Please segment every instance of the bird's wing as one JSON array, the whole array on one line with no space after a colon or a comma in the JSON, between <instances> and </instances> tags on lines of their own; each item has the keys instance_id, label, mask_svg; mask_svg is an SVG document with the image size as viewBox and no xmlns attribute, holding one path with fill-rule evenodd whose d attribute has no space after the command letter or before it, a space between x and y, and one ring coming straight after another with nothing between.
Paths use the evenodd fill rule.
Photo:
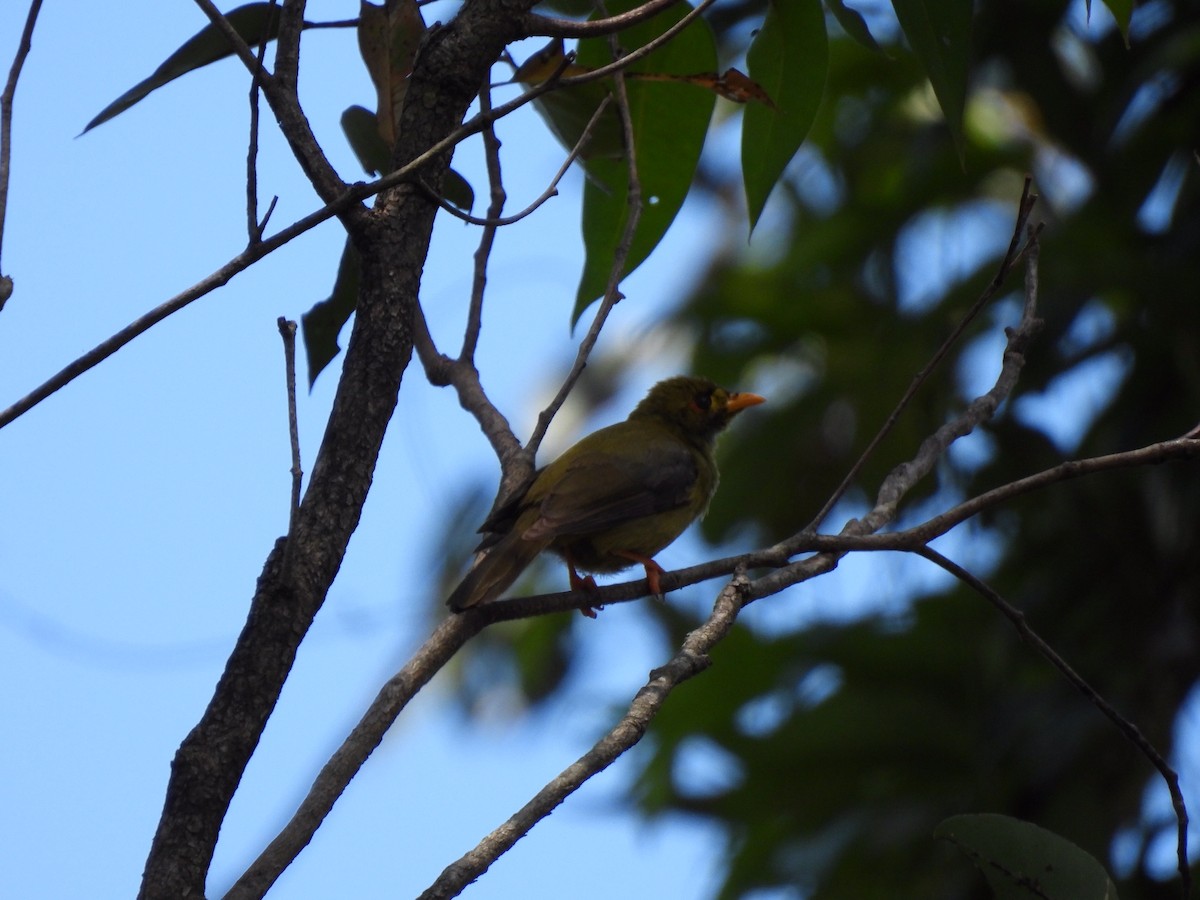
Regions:
<instances>
[{"instance_id":1,"label":"bird's wing","mask_svg":"<svg viewBox=\"0 0 1200 900\"><path fill-rule=\"evenodd\" d=\"M581 447L541 499L539 517L522 535L527 541L576 534L591 534L639 518L681 507L689 503L698 475L698 465L694 455L685 445L673 440L659 440L621 448L617 453L610 448L598 453Z\"/></svg>"}]
</instances>

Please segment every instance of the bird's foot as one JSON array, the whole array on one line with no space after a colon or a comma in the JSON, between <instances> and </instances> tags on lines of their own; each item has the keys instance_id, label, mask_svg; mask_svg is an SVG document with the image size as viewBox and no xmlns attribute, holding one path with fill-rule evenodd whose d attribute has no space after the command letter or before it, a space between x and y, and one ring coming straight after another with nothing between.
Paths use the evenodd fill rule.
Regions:
<instances>
[{"instance_id":1,"label":"bird's foot","mask_svg":"<svg viewBox=\"0 0 1200 900\"><path fill-rule=\"evenodd\" d=\"M641 564L644 568L647 581L652 595L661 600L663 595L660 578L666 572L653 558L627 551L615 551L617 555Z\"/></svg>"},{"instance_id":2,"label":"bird's foot","mask_svg":"<svg viewBox=\"0 0 1200 900\"><path fill-rule=\"evenodd\" d=\"M596 593L597 587L595 580L592 576L580 576L572 565L568 562L569 576L569 582L571 590L590 594ZM586 606L580 608L581 614L589 618L596 619L598 610L603 609L603 606Z\"/></svg>"}]
</instances>

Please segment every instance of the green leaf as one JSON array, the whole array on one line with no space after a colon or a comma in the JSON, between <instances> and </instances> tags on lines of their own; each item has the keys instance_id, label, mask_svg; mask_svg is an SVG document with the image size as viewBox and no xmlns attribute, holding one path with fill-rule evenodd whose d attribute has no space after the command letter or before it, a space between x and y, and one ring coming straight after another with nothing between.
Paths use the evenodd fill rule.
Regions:
<instances>
[{"instance_id":1,"label":"green leaf","mask_svg":"<svg viewBox=\"0 0 1200 900\"><path fill-rule=\"evenodd\" d=\"M826 7L831 12L847 35L864 47L874 52L885 55L882 49L871 34L863 16L858 11L846 6L842 0L825 0Z\"/></svg>"},{"instance_id":2,"label":"green leaf","mask_svg":"<svg viewBox=\"0 0 1200 900\"><path fill-rule=\"evenodd\" d=\"M691 185L716 99L711 91L687 83L626 80L643 209L622 275L627 275L646 259L666 232L682 204ZM575 324L586 308L604 292L625 226L628 210L628 173L625 159L594 157L584 163L590 177L585 185L582 220L586 257L571 321ZM672 40L632 66L631 71L687 75L716 69L715 39L707 23L697 18ZM627 52L644 45L684 17L691 7L681 3L621 33L621 44ZM607 37L580 41L578 63L596 68L611 60ZM629 0L607 5L609 14L618 14L637 5Z\"/></svg>"},{"instance_id":3,"label":"green leaf","mask_svg":"<svg viewBox=\"0 0 1200 900\"><path fill-rule=\"evenodd\" d=\"M1134 4L1132 0L1105 0L1105 4L1113 15L1115 19L1126 46L1129 47L1129 27Z\"/></svg>"},{"instance_id":4,"label":"green leaf","mask_svg":"<svg viewBox=\"0 0 1200 900\"><path fill-rule=\"evenodd\" d=\"M341 352L337 339L340 331L356 308L360 277L360 261L351 241L347 239L339 265L332 293L328 299L319 302L302 316L302 333L307 358L310 390L320 372Z\"/></svg>"},{"instance_id":5,"label":"green leaf","mask_svg":"<svg viewBox=\"0 0 1200 900\"><path fill-rule=\"evenodd\" d=\"M344 110L340 121L348 142L366 173L373 175L377 175L390 169L390 147L380 134L376 114L361 106L355 105Z\"/></svg>"},{"instance_id":6,"label":"green leaf","mask_svg":"<svg viewBox=\"0 0 1200 900\"><path fill-rule=\"evenodd\" d=\"M231 55L233 51L227 39L210 23L173 53L150 76L127 91L106 107L86 125L81 134L111 119L134 105L158 88L185 74ZM265 2L256 2L241 6L225 14L236 32L252 47L277 36L278 24L278 7Z\"/></svg>"},{"instance_id":7,"label":"green leaf","mask_svg":"<svg viewBox=\"0 0 1200 900\"><path fill-rule=\"evenodd\" d=\"M774 101L775 109L762 104L749 104L744 111L742 141L742 168L751 230L755 226L771 191L801 145L811 126L821 102L828 68L828 41L823 10L819 0L771 0L763 26L750 46L747 56L750 77L759 83Z\"/></svg>"},{"instance_id":8,"label":"green leaf","mask_svg":"<svg viewBox=\"0 0 1200 900\"><path fill-rule=\"evenodd\" d=\"M965 148L962 126L965 102L973 5L963 0L893 0L893 6L906 38L923 67L940 105L962 161Z\"/></svg>"},{"instance_id":9,"label":"green leaf","mask_svg":"<svg viewBox=\"0 0 1200 900\"><path fill-rule=\"evenodd\" d=\"M957 815L940 823L933 834L953 843L979 867L998 900L1028 900L1047 897L1056 900L1117 900L1117 892L1106 871L1095 858L1061 836L1028 822L997 814Z\"/></svg>"}]
</instances>

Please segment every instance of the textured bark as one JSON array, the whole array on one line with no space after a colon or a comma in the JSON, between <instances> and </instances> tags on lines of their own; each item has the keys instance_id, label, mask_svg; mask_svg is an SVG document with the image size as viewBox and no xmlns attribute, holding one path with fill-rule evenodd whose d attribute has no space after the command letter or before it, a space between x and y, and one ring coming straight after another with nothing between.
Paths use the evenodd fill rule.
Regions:
<instances>
[{"instance_id":1,"label":"textured bark","mask_svg":"<svg viewBox=\"0 0 1200 900\"><path fill-rule=\"evenodd\" d=\"M299 645L324 600L360 518L382 442L412 350L412 320L436 209L421 192L403 185L380 196L370 216L345 220L357 226L351 236L362 258L362 277L357 312L335 401L292 536L275 545L259 579L246 622L206 711L182 744L173 761L163 812L148 858L139 897L173 899L204 896L205 881L224 815L289 674ZM502 47L518 36L523 16L533 3L472 0L450 24L433 29L418 58L408 92L395 159L402 164L456 128ZM448 154L431 162L422 174L428 183L439 185L449 161Z\"/></svg>"}]
</instances>

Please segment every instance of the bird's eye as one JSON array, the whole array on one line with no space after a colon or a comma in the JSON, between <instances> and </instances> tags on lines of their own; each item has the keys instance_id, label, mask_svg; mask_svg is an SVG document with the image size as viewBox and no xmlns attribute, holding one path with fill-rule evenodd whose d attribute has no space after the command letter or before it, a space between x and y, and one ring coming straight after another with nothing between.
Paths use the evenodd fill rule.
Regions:
<instances>
[{"instance_id":1,"label":"bird's eye","mask_svg":"<svg viewBox=\"0 0 1200 900\"><path fill-rule=\"evenodd\" d=\"M711 392L706 391L698 394L695 396L694 401L697 408L703 411L709 411L711 404L712 396Z\"/></svg>"}]
</instances>

